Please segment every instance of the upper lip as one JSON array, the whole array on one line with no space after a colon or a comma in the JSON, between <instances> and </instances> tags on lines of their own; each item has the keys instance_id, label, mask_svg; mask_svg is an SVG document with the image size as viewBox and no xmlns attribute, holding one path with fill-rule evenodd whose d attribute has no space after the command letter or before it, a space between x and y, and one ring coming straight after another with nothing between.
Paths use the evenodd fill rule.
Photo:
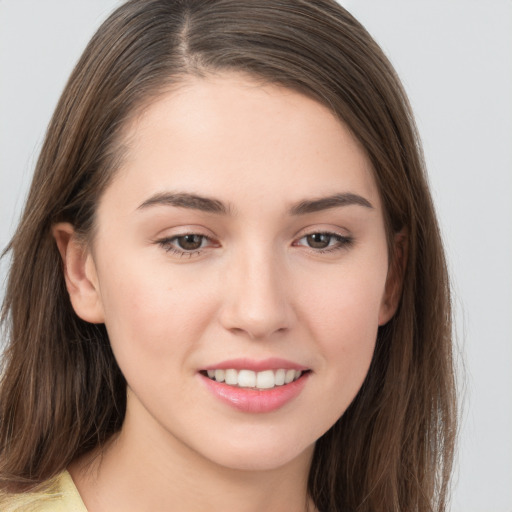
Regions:
<instances>
[{"instance_id":1,"label":"upper lip","mask_svg":"<svg viewBox=\"0 0 512 512\"><path fill-rule=\"evenodd\" d=\"M279 358L269 358L261 360L257 360L245 358L239 358L237 359L225 360L202 368L202 370L209 370L224 369L222 370L233 369L240 370L245 369L257 372L267 370L292 369L302 371L310 369L307 367L292 361Z\"/></svg>"}]
</instances>

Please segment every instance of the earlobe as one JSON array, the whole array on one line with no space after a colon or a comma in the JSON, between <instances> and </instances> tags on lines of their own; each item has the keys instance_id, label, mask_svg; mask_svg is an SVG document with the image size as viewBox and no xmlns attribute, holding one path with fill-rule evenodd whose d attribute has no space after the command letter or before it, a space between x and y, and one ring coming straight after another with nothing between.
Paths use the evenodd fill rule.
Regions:
<instances>
[{"instance_id":1,"label":"earlobe","mask_svg":"<svg viewBox=\"0 0 512 512\"><path fill-rule=\"evenodd\" d=\"M389 266L384 295L381 304L379 315L379 326L384 325L391 320L398 308L402 292L404 275L407 263L408 251L408 238L405 228L399 232L395 234L394 243L393 260Z\"/></svg>"},{"instance_id":2,"label":"earlobe","mask_svg":"<svg viewBox=\"0 0 512 512\"><path fill-rule=\"evenodd\" d=\"M78 316L84 320L93 323L104 323L104 316L95 264L90 251L77 236L73 227L70 223L58 223L53 226L52 233L63 262L63 268L66 285L73 308Z\"/></svg>"}]
</instances>

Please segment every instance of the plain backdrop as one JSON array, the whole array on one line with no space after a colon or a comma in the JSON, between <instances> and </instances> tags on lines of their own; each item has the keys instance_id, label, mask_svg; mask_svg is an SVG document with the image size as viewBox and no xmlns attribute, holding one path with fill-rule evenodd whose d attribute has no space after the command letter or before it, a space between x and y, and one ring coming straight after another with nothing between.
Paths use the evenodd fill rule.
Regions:
<instances>
[{"instance_id":1,"label":"plain backdrop","mask_svg":"<svg viewBox=\"0 0 512 512\"><path fill-rule=\"evenodd\" d=\"M512 0L344 0L343 4L363 23L381 45L401 76L415 112L423 141L433 194L438 210L453 279L460 389L464 398L459 446L451 511L456 512L512 512L512 87ZM94 30L119 1L113 0L0 0L0 248L6 245L15 228L46 127L69 73ZM0 265L0 298L3 291L8 260L4 258Z\"/></svg>"}]
</instances>

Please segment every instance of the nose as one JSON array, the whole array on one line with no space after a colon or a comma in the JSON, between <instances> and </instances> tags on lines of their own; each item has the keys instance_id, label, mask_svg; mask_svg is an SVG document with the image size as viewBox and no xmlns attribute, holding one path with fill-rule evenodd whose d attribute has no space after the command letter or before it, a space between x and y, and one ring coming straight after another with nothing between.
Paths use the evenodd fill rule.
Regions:
<instances>
[{"instance_id":1,"label":"nose","mask_svg":"<svg viewBox=\"0 0 512 512\"><path fill-rule=\"evenodd\" d=\"M224 328L235 334L245 336L251 339L267 339L278 333L283 333L291 328L294 316L291 303L288 299L290 292L284 267L270 251L259 251L255 254L253 250L251 254L240 255L227 271L225 278L224 300L220 314L220 319Z\"/></svg>"}]
</instances>

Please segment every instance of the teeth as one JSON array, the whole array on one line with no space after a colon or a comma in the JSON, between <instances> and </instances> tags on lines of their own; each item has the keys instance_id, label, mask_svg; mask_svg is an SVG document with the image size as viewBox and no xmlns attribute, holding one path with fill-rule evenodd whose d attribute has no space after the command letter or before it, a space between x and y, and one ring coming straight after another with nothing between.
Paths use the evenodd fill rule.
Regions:
<instances>
[{"instance_id":1,"label":"teeth","mask_svg":"<svg viewBox=\"0 0 512 512\"><path fill-rule=\"evenodd\" d=\"M272 389L275 385L275 378L274 373L271 369L266 371L258 372L256 375L256 387L262 389Z\"/></svg>"},{"instance_id":2,"label":"teeth","mask_svg":"<svg viewBox=\"0 0 512 512\"><path fill-rule=\"evenodd\" d=\"M286 372L284 369L280 369L276 371L275 376L275 385L279 386L280 385L284 385Z\"/></svg>"},{"instance_id":3,"label":"teeth","mask_svg":"<svg viewBox=\"0 0 512 512\"><path fill-rule=\"evenodd\" d=\"M241 370L238 372L238 380L233 384L242 387L256 387L256 382L257 380L255 371L245 370ZM233 372L237 373L234 369Z\"/></svg>"},{"instance_id":4,"label":"teeth","mask_svg":"<svg viewBox=\"0 0 512 512\"><path fill-rule=\"evenodd\" d=\"M285 384L287 384L293 381L296 377L296 372L293 370L287 370L285 376Z\"/></svg>"},{"instance_id":5,"label":"teeth","mask_svg":"<svg viewBox=\"0 0 512 512\"><path fill-rule=\"evenodd\" d=\"M259 372L244 369L239 371L234 369L218 370L207 370L208 377L219 382L224 382L229 385L247 388L266 389L271 389L275 387L290 383L297 379L302 375L302 371L291 369L287 369L267 370Z\"/></svg>"},{"instance_id":6,"label":"teeth","mask_svg":"<svg viewBox=\"0 0 512 512\"><path fill-rule=\"evenodd\" d=\"M237 385L238 383L238 378L237 371L233 369L228 369L226 370L225 371L225 383L231 385Z\"/></svg>"}]
</instances>

